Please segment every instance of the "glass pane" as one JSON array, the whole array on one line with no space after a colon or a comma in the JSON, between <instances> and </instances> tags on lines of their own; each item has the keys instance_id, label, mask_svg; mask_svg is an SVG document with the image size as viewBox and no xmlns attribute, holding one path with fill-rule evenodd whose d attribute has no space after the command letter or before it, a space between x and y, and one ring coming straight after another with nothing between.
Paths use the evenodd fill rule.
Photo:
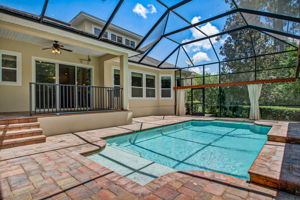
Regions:
<instances>
[{"instance_id":1,"label":"glass pane","mask_svg":"<svg viewBox=\"0 0 300 200\"><path fill-rule=\"evenodd\" d=\"M177 12L188 20L190 21L195 17L201 18L199 19L202 20L212 17L230 10L233 8L235 8L231 1L227 1L223 0L222 1L216 0L211 0L207 1L201 0L193 0L175 9L176 13Z\"/></svg>"},{"instance_id":2,"label":"glass pane","mask_svg":"<svg viewBox=\"0 0 300 200\"><path fill-rule=\"evenodd\" d=\"M143 74L139 73L132 72L131 75L132 86L139 87L143 87Z\"/></svg>"},{"instance_id":3,"label":"glass pane","mask_svg":"<svg viewBox=\"0 0 300 200\"><path fill-rule=\"evenodd\" d=\"M133 97L143 97L143 88L132 88L132 94L131 92L132 96Z\"/></svg>"},{"instance_id":4,"label":"glass pane","mask_svg":"<svg viewBox=\"0 0 300 200\"><path fill-rule=\"evenodd\" d=\"M147 87L146 92L146 97L155 97L155 89L148 89Z\"/></svg>"},{"instance_id":5,"label":"glass pane","mask_svg":"<svg viewBox=\"0 0 300 200\"><path fill-rule=\"evenodd\" d=\"M163 63L162 64L160 67L161 68L174 68L176 67L176 63L178 55L180 48L177 49L179 50L177 50Z\"/></svg>"},{"instance_id":6,"label":"glass pane","mask_svg":"<svg viewBox=\"0 0 300 200\"><path fill-rule=\"evenodd\" d=\"M37 15L40 15L42 11L43 6L45 1L43 0L1 0L0 3L1 5L12 8L23 11Z\"/></svg>"},{"instance_id":7,"label":"glass pane","mask_svg":"<svg viewBox=\"0 0 300 200\"><path fill-rule=\"evenodd\" d=\"M161 88L171 88L171 77L169 76L162 76L161 79Z\"/></svg>"},{"instance_id":8,"label":"glass pane","mask_svg":"<svg viewBox=\"0 0 300 200\"><path fill-rule=\"evenodd\" d=\"M159 41L159 42L151 51L147 56L148 57L153 58L159 62L159 63L163 61L163 60L179 45L167 39L164 38ZM151 64L153 64L153 62L149 63L149 59L146 59L142 60L142 63Z\"/></svg>"},{"instance_id":9,"label":"glass pane","mask_svg":"<svg viewBox=\"0 0 300 200\"><path fill-rule=\"evenodd\" d=\"M77 85L91 85L91 69L79 67L77 67Z\"/></svg>"},{"instance_id":10,"label":"glass pane","mask_svg":"<svg viewBox=\"0 0 300 200\"><path fill-rule=\"evenodd\" d=\"M9 68L17 68L17 58L16 56L10 55L2 54L2 67Z\"/></svg>"},{"instance_id":11,"label":"glass pane","mask_svg":"<svg viewBox=\"0 0 300 200\"><path fill-rule=\"evenodd\" d=\"M116 69L114 69L114 86L120 86L120 70Z\"/></svg>"},{"instance_id":12,"label":"glass pane","mask_svg":"<svg viewBox=\"0 0 300 200\"><path fill-rule=\"evenodd\" d=\"M72 66L60 64L59 67L59 83L62 84L70 84L74 85L75 83L75 66Z\"/></svg>"},{"instance_id":13,"label":"glass pane","mask_svg":"<svg viewBox=\"0 0 300 200\"><path fill-rule=\"evenodd\" d=\"M253 14L243 13L244 16L248 23L251 25L267 28L268 28L272 30L276 30L282 32L284 32L300 36L300 23L279 19L274 18L270 17L262 16ZM298 14L300 13L298 9Z\"/></svg>"},{"instance_id":14,"label":"glass pane","mask_svg":"<svg viewBox=\"0 0 300 200\"><path fill-rule=\"evenodd\" d=\"M56 77L55 64L53 63L38 61L36 61L36 82L39 83L55 83Z\"/></svg>"},{"instance_id":15,"label":"glass pane","mask_svg":"<svg viewBox=\"0 0 300 200\"><path fill-rule=\"evenodd\" d=\"M146 87L149 88L155 88L155 76L153 75L146 75Z\"/></svg>"},{"instance_id":16,"label":"glass pane","mask_svg":"<svg viewBox=\"0 0 300 200\"><path fill-rule=\"evenodd\" d=\"M300 7L300 2L296 0L259 0L255 1L251 0L241 0L236 2L238 6L238 7L267 12L283 15L285 15L295 17L300 17L300 11L299 13Z\"/></svg>"},{"instance_id":17,"label":"glass pane","mask_svg":"<svg viewBox=\"0 0 300 200\"><path fill-rule=\"evenodd\" d=\"M13 69L2 69L2 81L16 82L17 80L17 71Z\"/></svg>"},{"instance_id":18,"label":"glass pane","mask_svg":"<svg viewBox=\"0 0 300 200\"><path fill-rule=\"evenodd\" d=\"M152 27L157 21L159 19L166 9L166 8L159 3L155 0L140 1L138 0L131 0L129 1L124 1L114 18L112 22L112 24L116 25L128 31L128 34L133 34L134 33L140 36L144 36Z\"/></svg>"},{"instance_id":19,"label":"glass pane","mask_svg":"<svg viewBox=\"0 0 300 200\"><path fill-rule=\"evenodd\" d=\"M49 0L46 12L46 16L65 22L70 23L74 26L83 27L89 19L94 21L102 27L108 19L112 13L118 2L118 0L101 1L87 0L81 0L65 1Z\"/></svg>"},{"instance_id":20,"label":"glass pane","mask_svg":"<svg viewBox=\"0 0 300 200\"><path fill-rule=\"evenodd\" d=\"M161 92L161 97L164 98L170 98L171 96L171 89L162 89Z\"/></svg>"}]
</instances>

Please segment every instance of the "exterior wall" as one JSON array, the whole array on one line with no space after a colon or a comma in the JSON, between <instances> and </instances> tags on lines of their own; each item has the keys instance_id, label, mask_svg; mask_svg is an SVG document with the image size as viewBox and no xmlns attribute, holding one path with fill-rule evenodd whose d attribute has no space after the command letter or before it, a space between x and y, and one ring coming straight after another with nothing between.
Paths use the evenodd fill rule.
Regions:
<instances>
[{"instance_id":1,"label":"exterior wall","mask_svg":"<svg viewBox=\"0 0 300 200\"><path fill-rule=\"evenodd\" d=\"M86 55L64 52L60 55L55 55L48 51L41 51L42 46L32 45L34 44L13 40L5 39L0 37L0 50L12 51L21 53L21 61L22 65L21 69L22 79L22 84L19 86L0 85L0 92L1 96L0 101L0 112L20 112L29 111L29 83L34 81L33 72L34 62L33 57L37 57L43 60L53 60L57 62L77 64L80 65L80 58L86 58ZM129 70L134 70L146 73L156 74L156 98L152 99L142 98L144 99L129 99L129 109L133 111L133 116L160 115L167 115L174 114L174 98L170 99L160 99L160 75L165 74L169 74L174 75L174 71L153 69L145 66L137 66L129 63ZM108 54L108 61L107 56L97 57L91 57L91 61L89 65L93 67L93 85L100 86L105 86L109 87L113 86L113 72L112 70L113 66L119 67L120 63L111 59ZM127 77L130 82L132 77ZM174 76L172 83L174 84ZM128 90L131 90L130 86ZM174 90L173 92L173 98L174 96Z\"/></svg>"},{"instance_id":2,"label":"exterior wall","mask_svg":"<svg viewBox=\"0 0 300 200\"><path fill-rule=\"evenodd\" d=\"M160 98L160 75L172 75L172 81L173 87L175 83L174 74L174 70L163 70L153 69L149 67L139 66L129 63L129 71L135 71L152 74L156 74L156 98L150 99L152 98L131 98L129 94L129 109L133 112L133 116L136 117L152 115L174 115L175 101L175 94L172 90L172 99L164 99ZM106 61L104 69L104 86L113 87L113 68L119 66L119 62L111 60L110 61ZM128 80L131 81L130 72ZM129 83L129 91L131 89Z\"/></svg>"},{"instance_id":3,"label":"exterior wall","mask_svg":"<svg viewBox=\"0 0 300 200\"><path fill-rule=\"evenodd\" d=\"M73 26L80 30L93 34L94 33L93 30L94 27L98 27L102 29L103 27L102 25L98 24L95 23L91 21L86 19L87 20L84 20L75 26ZM109 27L108 27L107 31L109 32L109 36L108 39L110 39L110 34L113 33L117 35L119 35L123 37L123 44L125 44L125 39L127 38L134 41L136 45L138 43L139 39L133 37L121 31L113 30Z\"/></svg>"},{"instance_id":4,"label":"exterior wall","mask_svg":"<svg viewBox=\"0 0 300 200\"><path fill-rule=\"evenodd\" d=\"M96 113L76 114L61 116L56 116L42 117L38 118L40 125L43 130L43 133L47 136L58 134L75 132L103 128L117 126L128 124L130 124L132 120L132 111L121 111L119 112L110 112ZM83 122L81 123L73 123L75 122Z\"/></svg>"},{"instance_id":5,"label":"exterior wall","mask_svg":"<svg viewBox=\"0 0 300 200\"><path fill-rule=\"evenodd\" d=\"M82 55L74 53L64 52L60 55L54 55L49 51L45 51L41 50L42 47L28 43L19 41L0 38L0 50L4 50L17 52L21 53L22 72L22 85L18 86L0 85L0 112L16 112L29 111L29 83L33 81L33 68L34 64L33 57L37 57L43 59L52 59L58 61L79 64L81 64L79 58L86 58L86 55ZM100 74L98 59L91 57L91 61L89 65L93 67L93 85L100 85Z\"/></svg>"}]
</instances>

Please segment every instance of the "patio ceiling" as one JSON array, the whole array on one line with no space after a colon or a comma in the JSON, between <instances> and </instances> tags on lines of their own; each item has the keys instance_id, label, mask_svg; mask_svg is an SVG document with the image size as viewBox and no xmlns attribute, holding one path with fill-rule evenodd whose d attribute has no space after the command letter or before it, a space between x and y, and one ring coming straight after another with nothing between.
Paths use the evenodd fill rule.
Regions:
<instances>
[{"instance_id":1,"label":"patio ceiling","mask_svg":"<svg viewBox=\"0 0 300 200\"><path fill-rule=\"evenodd\" d=\"M130 57L130 61L154 67L165 68L178 68L183 69L197 66L212 65L224 62L249 59L289 52L298 50L300 35L300 0L212 0L208 1L200 0L178 0L174 1L158 0L141 1L137 0L128 1L120 0L101 1L89 0L76 0L71 3L64 1L47 0L38 2L31 0L27 1L3 0L0 4L0 11L6 13L32 20L41 23L81 34L102 41L113 43L103 37L104 32L112 26L117 26L137 34L142 38L133 50L139 51L139 56ZM89 33L77 30L68 23L80 12L84 12L101 19L106 22L99 35L93 35ZM114 43L125 48L131 48L125 45ZM228 51L233 51L232 55L228 57Z\"/></svg>"}]
</instances>

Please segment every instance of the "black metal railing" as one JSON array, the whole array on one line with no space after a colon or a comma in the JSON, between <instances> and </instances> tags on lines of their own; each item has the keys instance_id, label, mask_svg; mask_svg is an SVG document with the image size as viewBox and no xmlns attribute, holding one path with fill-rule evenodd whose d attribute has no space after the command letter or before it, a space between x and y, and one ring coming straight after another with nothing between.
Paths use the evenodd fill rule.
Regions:
<instances>
[{"instance_id":1,"label":"black metal railing","mask_svg":"<svg viewBox=\"0 0 300 200\"><path fill-rule=\"evenodd\" d=\"M79 112L97 111L108 110L122 110L123 107L122 102L122 88L116 87L83 86L81 85L56 84L48 83L30 83L30 115L36 114L49 113Z\"/></svg>"}]
</instances>

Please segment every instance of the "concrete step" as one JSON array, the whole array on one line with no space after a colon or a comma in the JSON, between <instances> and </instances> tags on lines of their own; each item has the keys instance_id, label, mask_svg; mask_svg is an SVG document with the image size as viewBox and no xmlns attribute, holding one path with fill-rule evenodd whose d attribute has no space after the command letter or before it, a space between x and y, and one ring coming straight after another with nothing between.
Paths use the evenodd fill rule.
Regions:
<instances>
[{"instance_id":1,"label":"concrete step","mask_svg":"<svg viewBox=\"0 0 300 200\"><path fill-rule=\"evenodd\" d=\"M282 190L298 195L300 195L300 157L299 159L300 146L299 144L295 144L276 142L267 141L260 153L252 165L249 171L250 177L250 182L256 183L262 185Z\"/></svg>"},{"instance_id":2,"label":"concrete step","mask_svg":"<svg viewBox=\"0 0 300 200\"><path fill-rule=\"evenodd\" d=\"M0 131L2 131L7 130L5 131L14 130L18 130L27 129L38 128L40 127L40 123L38 122L31 122L27 123L23 123L13 124L4 125L0 125Z\"/></svg>"},{"instance_id":3,"label":"concrete step","mask_svg":"<svg viewBox=\"0 0 300 200\"><path fill-rule=\"evenodd\" d=\"M0 140L16 139L17 138L29 137L34 136L41 135L43 134L43 130L40 128L31 128L33 129L28 129L14 130L2 131L2 134L0 136Z\"/></svg>"},{"instance_id":4,"label":"concrete step","mask_svg":"<svg viewBox=\"0 0 300 200\"><path fill-rule=\"evenodd\" d=\"M42 135L39 135L35 136L27 137L11 139L3 140L0 144L0 148L2 149L15 147L27 145L41 143L46 141L46 136Z\"/></svg>"},{"instance_id":5,"label":"concrete step","mask_svg":"<svg viewBox=\"0 0 300 200\"><path fill-rule=\"evenodd\" d=\"M37 117L20 117L18 118L14 118L0 119L0 125L4 125L13 124L25 123L38 122Z\"/></svg>"},{"instance_id":6,"label":"concrete step","mask_svg":"<svg viewBox=\"0 0 300 200\"><path fill-rule=\"evenodd\" d=\"M273 125L272 129L269 131L268 136L268 141L278 142L287 143L300 144L300 123L296 123L290 122L291 123L287 123L279 125Z\"/></svg>"}]
</instances>

